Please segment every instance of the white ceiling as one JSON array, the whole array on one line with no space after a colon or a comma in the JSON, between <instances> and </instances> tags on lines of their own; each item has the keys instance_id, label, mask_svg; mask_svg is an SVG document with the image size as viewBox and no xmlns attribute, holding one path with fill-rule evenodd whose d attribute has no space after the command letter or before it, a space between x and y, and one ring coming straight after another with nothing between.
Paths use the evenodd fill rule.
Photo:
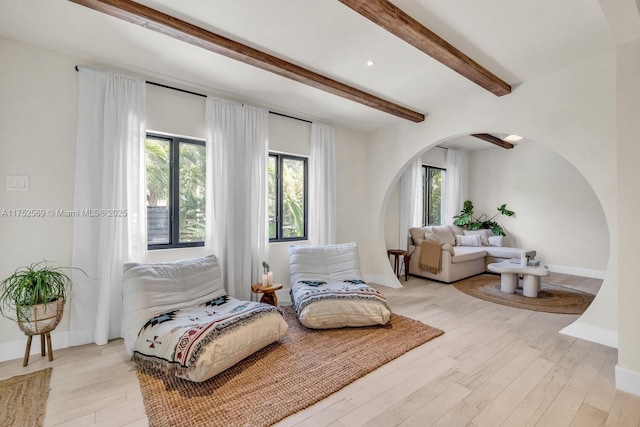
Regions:
<instances>
[{"instance_id":1,"label":"white ceiling","mask_svg":"<svg viewBox=\"0 0 640 427\"><path fill-rule=\"evenodd\" d=\"M143 4L264 51L425 114L488 93L481 88L402 41L335 0L139 0ZM0 0L0 36L20 40L143 74L151 80L166 82L188 89L203 90L284 113L368 132L404 121L398 118L176 40L64 0ZM614 41L596 0L539 0L535 1L493 0L394 0L393 3L514 87L520 83L615 49ZM377 62L371 69L364 64L369 58Z\"/></svg>"}]
</instances>

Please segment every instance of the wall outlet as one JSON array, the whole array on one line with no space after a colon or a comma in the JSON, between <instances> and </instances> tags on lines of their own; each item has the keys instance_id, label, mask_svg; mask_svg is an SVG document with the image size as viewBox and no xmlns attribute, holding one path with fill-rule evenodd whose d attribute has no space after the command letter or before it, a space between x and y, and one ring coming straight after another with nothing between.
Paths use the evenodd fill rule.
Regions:
<instances>
[{"instance_id":1,"label":"wall outlet","mask_svg":"<svg viewBox=\"0 0 640 427\"><path fill-rule=\"evenodd\" d=\"M29 191L30 182L29 176L7 175L6 180L6 191L22 191L26 192Z\"/></svg>"}]
</instances>

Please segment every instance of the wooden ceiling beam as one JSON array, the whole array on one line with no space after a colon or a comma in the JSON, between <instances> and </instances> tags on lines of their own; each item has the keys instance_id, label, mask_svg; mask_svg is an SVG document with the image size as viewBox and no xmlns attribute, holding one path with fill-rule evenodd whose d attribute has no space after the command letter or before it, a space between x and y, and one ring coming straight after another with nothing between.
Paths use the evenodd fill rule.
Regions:
<instances>
[{"instance_id":1,"label":"wooden ceiling beam","mask_svg":"<svg viewBox=\"0 0 640 427\"><path fill-rule=\"evenodd\" d=\"M276 57L191 24L166 14L129 0L68 0L70 1L185 42L276 74L367 106L414 122L424 122L425 115L409 109L365 92Z\"/></svg>"},{"instance_id":2,"label":"wooden ceiling beam","mask_svg":"<svg viewBox=\"0 0 640 427\"><path fill-rule=\"evenodd\" d=\"M360 14L443 64L497 96L502 96L511 93L511 86L483 67L452 45L437 35L406 13L387 0L338 0Z\"/></svg>"},{"instance_id":3,"label":"wooden ceiling beam","mask_svg":"<svg viewBox=\"0 0 640 427\"><path fill-rule=\"evenodd\" d=\"M510 149L514 148L514 145L508 142L494 136L490 134L484 133L480 134L472 134L471 136L478 138L485 141L499 146L506 149Z\"/></svg>"}]
</instances>

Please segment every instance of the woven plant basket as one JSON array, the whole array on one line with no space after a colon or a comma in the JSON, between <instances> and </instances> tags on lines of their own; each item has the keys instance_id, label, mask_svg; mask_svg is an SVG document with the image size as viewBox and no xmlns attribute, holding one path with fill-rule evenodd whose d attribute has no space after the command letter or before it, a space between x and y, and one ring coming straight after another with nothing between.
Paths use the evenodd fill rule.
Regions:
<instances>
[{"instance_id":1,"label":"woven plant basket","mask_svg":"<svg viewBox=\"0 0 640 427\"><path fill-rule=\"evenodd\" d=\"M46 304L36 305L26 308L19 308L18 322L19 328L27 335L34 335L41 334L52 331L58 324L63 316L64 306L64 299L60 298Z\"/></svg>"}]
</instances>

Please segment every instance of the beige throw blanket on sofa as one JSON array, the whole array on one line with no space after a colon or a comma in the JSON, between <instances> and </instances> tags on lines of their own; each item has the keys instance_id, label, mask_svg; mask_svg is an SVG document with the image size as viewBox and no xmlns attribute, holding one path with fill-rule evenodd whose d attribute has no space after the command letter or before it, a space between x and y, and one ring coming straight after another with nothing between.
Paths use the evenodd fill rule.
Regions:
<instances>
[{"instance_id":1,"label":"beige throw blanket on sofa","mask_svg":"<svg viewBox=\"0 0 640 427\"><path fill-rule=\"evenodd\" d=\"M419 264L420 269L429 271L434 274L438 274L441 270L442 252L442 242L427 240L423 240L421 244L421 250Z\"/></svg>"}]
</instances>

